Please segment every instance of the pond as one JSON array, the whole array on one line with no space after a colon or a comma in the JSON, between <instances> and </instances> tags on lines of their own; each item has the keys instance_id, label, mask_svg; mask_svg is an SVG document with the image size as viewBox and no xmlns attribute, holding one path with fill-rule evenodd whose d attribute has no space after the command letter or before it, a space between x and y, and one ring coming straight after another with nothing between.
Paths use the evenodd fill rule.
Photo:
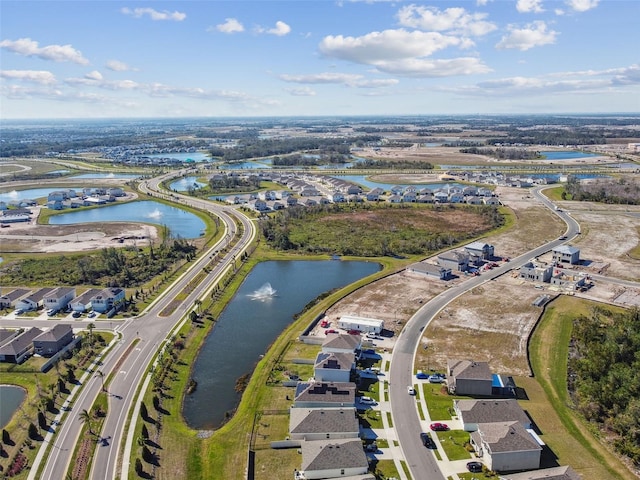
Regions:
<instances>
[{"instance_id":1,"label":"pond","mask_svg":"<svg viewBox=\"0 0 640 480\"><path fill-rule=\"evenodd\" d=\"M195 429L209 429L217 427L223 423L226 412L234 411L240 400L240 395L234 391L236 379L252 372L261 355L265 354L269 346L293 320L293 316L302 311L307 304L323 293L345 286L380 270L380 265L373 262L364 262L327 260L323 261L271 261L259 263L249 274L229 304L221 314L214 328L205 341L193 366L193 376L198 388L190 395L186 396L183 405L183 415L188 425Z\"/></svg>"},{"instance_id":2,"label":"pond","mask_svg":"<svg viewBox=\"0 0 640 480\"><path fill-rule=\"evenodd\" d=\"M113 173L105 173L94 172L90 173L87 173L75 175L70 176L69 178L78 179L132 179L139 178L142 174L135 174Z\"/></svg>"},{"instance_id":3,"label":"pond","mask_svg":"<svg viewBox=\"0 0 640 480\"><path fill-rule=\"evenodd\" d=\"M592 153L576 151L542 151L538 153L544 157L543 159L551 161L554 160L571 160L591 158L597 157L601 157L602 155Z\"/></svg>"},{"instance_id":4,"label":"pond","mask_svg":"<svg viewBox=\"0 0 640 480\"><path fill-rule=\"evenodd\" d=\"M197 177L193 176L188 176L172 182L169 186L169 188L174 191L181 192L189 191L190 188L200 188L208 185L197 180Z\"/></svg>"},{"instance_id":5,"label":"pond","mask_svg":"<svg viewBox=\"0 0 640 480\"><path fill-rule=\"evenodd\" d=\"M22 190L13 190L0 193L0 201L9 202L15 202L30 199L46 198L51 192L71 189L81 194L83 187L75 186L65 187L59 187L37 188Z\"/></svg>"},{"instance_id":6,"label":"pond","mask_svg":"<svg viewBox=\"0 0 640 480\"><path fill-rule=\"evenodd\" d=\"M0 428L4 428L8 424L12 417L26 397L26 392L23 388L11 385L0 385Z\"/></svg>"},{"instance_id":7,"label":"pond","mask_svg":"<svg viewBox=\"0 0 640 480\"><path fill-rule=\"evenodd\" d=\"M96 208L53 215L49 219L49 224L60 225L99 222L127 222L150 223L169 227L172 237L189 238L198 238L206 228L205 223L196 215L179 208L154 201L140 201L138 202L130 202Z\"/></svg>"},{"instance_id":8,"label":"pond","mask_svg":"<svg viewBox=\"0 0 640 480\"><path fill-rule=\"evenodd\" d=\"M147 154L143 157L156 158L169 158L180 161L189 163L190 162L200 162L209 161L212 159L208 153L200 152L176 152L172 153L168 152L169 153Z\"/></svg>"},{"instance_id":9,"label":"pond","mask_svg":"<svg viewBox=\"0 0 640 480\"><path fill-rule=\"evenodd\" d=\"M371 181L367 179L367 175L332 175L332 177L341 179L364 186L369 189L380 188L388 192L391 187L398 185L403 187L412 186L423 188L428 188L434 190L451 187L464 187L465 185L458 183L417 183L413 184L399 183L383 183Z\"/></svg>"}]
</instances>

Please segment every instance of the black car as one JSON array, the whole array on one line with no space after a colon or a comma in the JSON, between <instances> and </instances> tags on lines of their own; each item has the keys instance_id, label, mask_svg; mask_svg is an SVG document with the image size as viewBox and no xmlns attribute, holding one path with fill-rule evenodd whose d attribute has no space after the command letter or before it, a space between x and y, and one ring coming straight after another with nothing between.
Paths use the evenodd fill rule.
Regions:
<instances>
[{"instance_id":1,"label":"black car","mask_svg":"<svg viewBox=\"0 0 640 480\"><path fill-rule=\"evenodd\" d=\"M474 461L466 463L466 466L469 471L469 472L476 473L481 473L483 470L483 464L480 462Z\"/></svg>"},{"instance_id":2,"label":"black car","mask_svg":"<svg viewBox=\"0 0 640 480\"><path fill-rule=\"evenodd\" d=\"M429 433L424 433L424 432L419 435L424 446L430 449L434 449L438 447L436 445L435 443L431 437Z\"/></svg>"}]
</instances>

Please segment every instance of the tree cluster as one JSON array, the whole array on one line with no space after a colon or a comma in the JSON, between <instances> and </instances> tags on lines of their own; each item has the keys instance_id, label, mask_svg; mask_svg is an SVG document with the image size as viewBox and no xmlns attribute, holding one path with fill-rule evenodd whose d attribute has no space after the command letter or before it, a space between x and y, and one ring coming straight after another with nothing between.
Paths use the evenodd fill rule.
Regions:
<instances>
[{"instance_id":1,"label":"tree cluster","mask_svg":"<svg viewBox=\"0 0 640 480\"><path fill-rule=\"evenodd\" d=\"M640 464L640 310L634 309L621 313L612 313L602 309L596 309L590 317L582 316L574 320L572 340L571 356L569 360L569 388L578 409L589 421L595 422L604 429L615 434L614 445L617 451L631 459L636 465Z\"/></svg>"},{"instance_id":2,"label":"tree cluster","mask_svg":"<svg viewBox=\"0 0 640 480\"><path fill-rule=\"evenodd\" d=\"M170 270L170 266L180 259L190 259L195 257L197 248L184 239L175 239L164 242L156 248L150 247L144 250L138 249L105 248L93 254L78 256L63 255L39 258L27 258L15 264L9 265L0 270L2 284L22 285L35 284L45 285L49 284L66 285L87 285L116 286L124 288L140 286L155 276Z\"/></svg>"},{"instance_id":3,"label":"tree cluster","mask_svg":"<svg viewBox=\"0 0 640 480\"><path fill-rule=\"evenodd\" d=\"M541 158L538 152L520 148L499 148L495 149L491 148L470 147L461 149L460 152L464 153L489 156L502 160L527 160Z\"/></svg>"},{"instance_id":4,"label":"tree cluster","mask_svg":"<svg viewBox=\"0 0 640 480\"><path fill-rule=\"evenodd\" d=\"M570 177L561 198L566 199L570 194L571 200L582 201L591 201L609 204L628 204L635 205L640 204L640 183L632 179L627 178L613 179L600 179L587 184L581 184L576 177Z\"/></svg>"}]
</instances>

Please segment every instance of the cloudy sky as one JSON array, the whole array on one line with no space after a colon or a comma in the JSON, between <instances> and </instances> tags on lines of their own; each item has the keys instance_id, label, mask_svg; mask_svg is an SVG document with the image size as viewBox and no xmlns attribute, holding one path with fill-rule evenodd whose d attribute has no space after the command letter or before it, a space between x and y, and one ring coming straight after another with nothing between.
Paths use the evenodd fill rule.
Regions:
<instances>
[{"instance_id":1,"label":"cloudy sky","mask_svg":"<svg viewBox=\"0 0 640 480\"><path fill-rule=\"evenodd\" d=\"M3 118L159 117L220 116L459 114L640 112L640 0L439 0L430 2L370 0L220 1L21 1L0 0L0 106Z\"/></svg>"}]
</instances>

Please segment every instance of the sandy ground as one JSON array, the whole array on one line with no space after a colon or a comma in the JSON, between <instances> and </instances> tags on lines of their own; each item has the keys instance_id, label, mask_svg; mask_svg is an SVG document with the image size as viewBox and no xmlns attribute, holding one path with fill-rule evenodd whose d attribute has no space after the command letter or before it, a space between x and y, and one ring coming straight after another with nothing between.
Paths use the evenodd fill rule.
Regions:
<instances>
[{"instance_id":1,"label":"sandy ground","mask_svg":"<svg viewBox=\"0 0 640 480\"><path fill-rule=\"evenodd\" d=\"M518 279L517 272L511 272L464 295L440 312L426 330L416 357L417 368L443 370L448 358L470 358L489 362L495 372L513 375L526 375L530 373L527 358L527 339L542 310L531 303L543 295L548 295L551 299L563 292L548 285L542 286ZM581 250L586 265L576 268L589 273L602 272L613 277L638 280L640 261L629 258L628 252L640 242L640 207L623 207L583 204L576 202L561 202L562 207L572 213L582 226L582 233L575 243ZM463 278L447 282L403 272L388 277L360 289L330 308L327 313L334 329L340 315L352 315L382 319L395 336L375 343L383 348L392 348L395 337L402 327L423 304L446 288L448 283L459 283ZM502 201L514 211L517 223L511 230L482 239L496 246L496 255L510 257L519 255L539 244L558 238L565 230L565 224L529 194L527 189L499 187L497 191ZM622 305L640 304L640 293L638 289L597 281L587 292L574 294L589 299Z\"/></svg>"},{"instance_id":2,"label":"sandy ground","mask_svg":"<svg viewBox=\"0 0 640 480\"><path fill-rule=\"evenodd\" d=\"M83 224L77 225L37 225L37 219L43 207L39 206L30 208L33 213L31 222L12 223L10 227L0 229L0 252L65 252L88 251L108 247L147 246L150 241L158 238L158 232L156 227L149 225L142 225L134 223L116 222ZM129 195L126 200L133 200L135 195Z\"/></svg>"}]
</instances>

